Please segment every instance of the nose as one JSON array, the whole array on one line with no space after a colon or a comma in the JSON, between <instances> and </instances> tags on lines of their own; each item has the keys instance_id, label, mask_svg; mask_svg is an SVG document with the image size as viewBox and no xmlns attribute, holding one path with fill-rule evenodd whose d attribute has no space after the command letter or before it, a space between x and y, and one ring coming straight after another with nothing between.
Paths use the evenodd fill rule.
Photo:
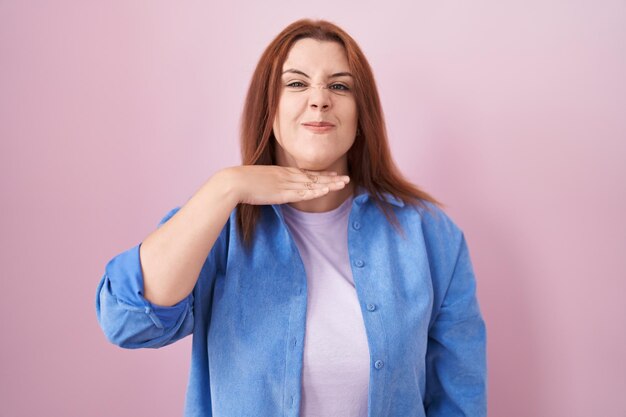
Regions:
<instances>
[{"instance_id":1,"label":"nose","mask_svg":"<svg viewBox=\"0 0 626 417\"><path fill-rule=\"evenodd\" d=\"M331 105L331 99L329 89L325 85L319 84L315 86L312 86L309 101L311 108L324 110L328 110Z\"/></svg>"}]
</instances>

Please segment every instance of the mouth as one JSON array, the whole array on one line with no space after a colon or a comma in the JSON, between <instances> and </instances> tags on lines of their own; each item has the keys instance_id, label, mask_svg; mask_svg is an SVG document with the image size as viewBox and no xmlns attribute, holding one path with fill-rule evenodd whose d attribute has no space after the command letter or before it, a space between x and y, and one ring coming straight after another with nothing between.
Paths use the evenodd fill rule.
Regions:
<instances>
[{"instance_id":1,"label":"mouth","mask_svg":"<svg viewBox=\"0 0 626 417\"><path fill-rule=\"evenodd\" d=\"M308 122L302 124L306 129L311 131L315 133L324 133L329 131L335 128L335 125L329 122Z\"/></svg>"},{"instance_id":2,"label":"mouth","mask_svg":"<svg viewBox=\"0 0 626 417\"><path fill-rule=\"evenodd\" d=\"M313 121L309 122L304 122L303 125L316 126L320 127L325 126L334 126L334 124L330 122L326 121Z\"/></svg>"}]
</instances>

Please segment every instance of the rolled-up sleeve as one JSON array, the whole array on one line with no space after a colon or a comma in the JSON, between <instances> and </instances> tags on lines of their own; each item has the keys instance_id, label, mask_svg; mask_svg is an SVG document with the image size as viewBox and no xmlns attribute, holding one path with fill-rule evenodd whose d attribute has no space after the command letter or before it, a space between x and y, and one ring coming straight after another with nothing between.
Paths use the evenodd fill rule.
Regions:
<instances>
[{"instance_id":1,"label":"rolled-up sleeve","mask_svg":"<svg viewBox=\"0 0 626 417\"><path fill-rule=\"evenodd\" d=\"M190 334L193 329L193 307L194 297L192 293L175 305L166 307L153 304L143 297L143 277L140 259L140 243L134 247L121 253L109 261L105 268L105 272L97 288L96 301L96 310L99 323L105 335L110 342L125 348L157 348L174 342ZM179 210L175 207L160 221L159 226L170 218Z\"/></svg>"},{"instance_id":2,"label":"rolled-up sleeve","mask_svg":"<svg viewBox=\"0 0 626 417\"><path fill-rule=\"evenodd\" d=\"M427 385L425 400L425 406L428 417L448 417L463 416L482 417L487 415L486 408L487 379L486 360L486 327L480 311L476 295L476 283L465 238L462 234L453 271L441 305L429 332L426 360Z\"/></svg>"}]
</instances>

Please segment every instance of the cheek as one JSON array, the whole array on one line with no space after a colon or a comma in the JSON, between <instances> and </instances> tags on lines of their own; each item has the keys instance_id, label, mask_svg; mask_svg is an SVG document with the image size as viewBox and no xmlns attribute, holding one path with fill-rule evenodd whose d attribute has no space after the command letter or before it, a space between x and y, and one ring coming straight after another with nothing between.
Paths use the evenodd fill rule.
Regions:
<instances>
[{"instance_id":1,"label":"cheek","mask_svg":"<svg viewBox=\"0 0 626 417\"><path fill-rule=\"evenodd\" d=\"M273 124L273 134L277 142L280 143L282 138L281 133L280 126L280 116L278 112L277 111Z\"/></svg>"},{"instance_id":2,"label":"cheek","mask_svg":"<svg viewBox=\"0 0 626 417\"><path fill-rule=\"evenodd\" d=\"M279 113L283 122L292 121L302 115L303 104L304 100L296 95L294 94L290 94L283 97L281 100L278 110Z\"/></svg>"},{"instance_id":3,"label":"cheek","mask_svg":"<svg viewBox=\"0 0 626 417\"><path fill-rule=\"evenodd\" d=\"M281 99L273 124L273 130L275 139L281 147L288 146L289 140L294 137L294 133L298 127L298 123L295 123L300 119L299 112L294 111L295 105L292 100Z\"/></svg>"},{"instance_id":4,"label":"cheek","mask_svg":"<svg viewBox=\"0 0 626 417\"><path fill-rule=\"evenodd\" d=\"M340 107L338 107L338 111L341 116L343 120L344 124L349 125L356 124L358 117L357 111L356 104L354 100L348 100L341 103Z\"/></svg>"},{"instance_id":5,"label":"cheek","mask_svg":"<svg viewBox=\"0 0 626 417\"><path fill-rule=\"evenodd\" d=\"M358 113L357 106L355 101L352 101L350 109L351 115L355 125L358 120Z\"/></svg>"}]
</instances>

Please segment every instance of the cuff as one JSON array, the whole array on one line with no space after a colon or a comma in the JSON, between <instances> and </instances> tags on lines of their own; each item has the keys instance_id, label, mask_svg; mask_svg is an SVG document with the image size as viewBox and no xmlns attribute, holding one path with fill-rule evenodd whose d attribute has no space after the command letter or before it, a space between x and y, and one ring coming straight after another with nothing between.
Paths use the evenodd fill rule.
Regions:
<instances>
[{"instance_id":1,"label":"cuff","mask_svg":"<svg viewBox=\"0 0 626 417\"><path fill-rule=\"evenodd\" d=\"M118 300L130 310L136 311L140 309L144 310L154 322L157 327L168 328L176 324L179 319L186 309L191 307L193 300L193 293L173 306L162 306L154 304L144 298L143 293L144 284L139 252L141 243L118 255L109 262L106 267L106 275L109 281L111 292Z\"/></svg>"}]
</instances>

